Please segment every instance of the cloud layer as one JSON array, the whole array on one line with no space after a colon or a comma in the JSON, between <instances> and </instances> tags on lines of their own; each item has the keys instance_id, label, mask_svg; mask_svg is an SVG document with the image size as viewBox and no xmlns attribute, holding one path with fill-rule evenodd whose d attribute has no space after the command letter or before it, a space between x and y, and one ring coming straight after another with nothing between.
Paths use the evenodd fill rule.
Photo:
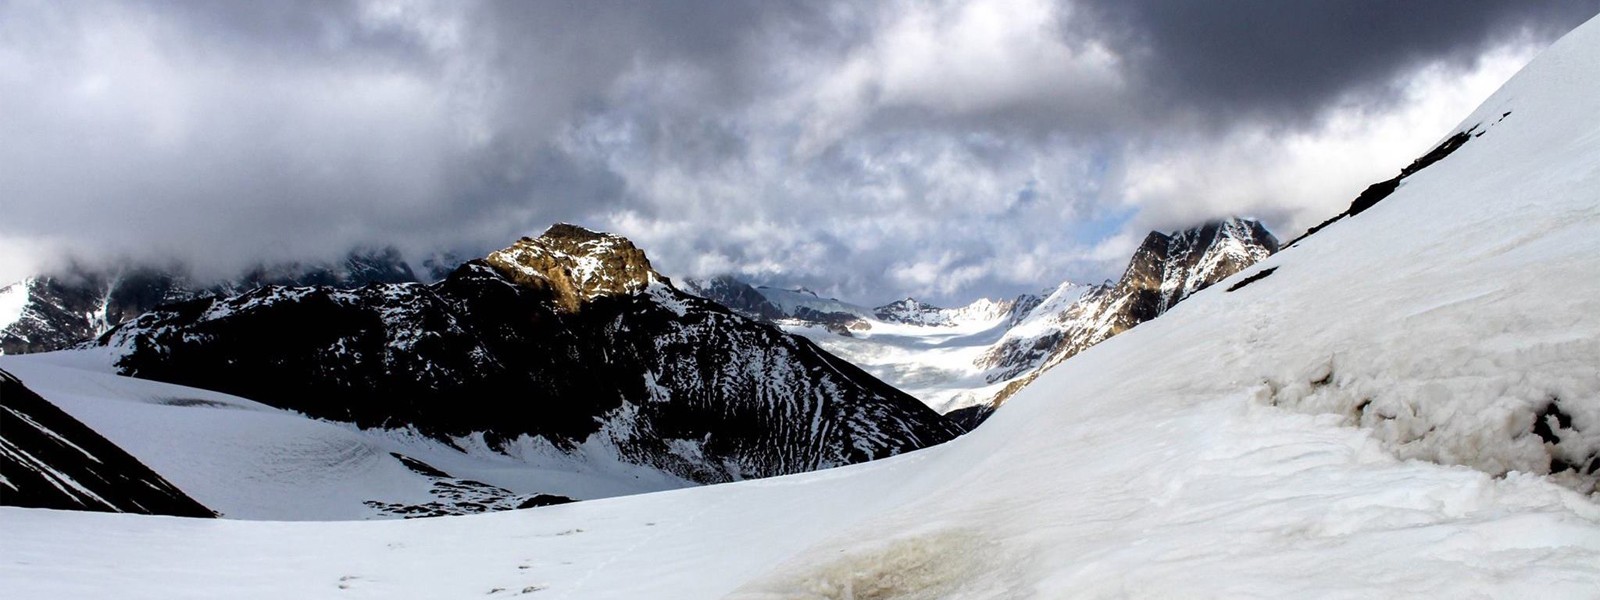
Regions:
<instances>
[{"instance_id":1,"label":"cloud layer","mask_svg":"<svg viewBox=\"0 0 1600 600\"><path fill-rule=\"evenodd\" d=\"M483 2L65 3L22 1L0 4L0 279L18 278L62 256L183 260L217 273L262 260L325 258L357 245L394 244L415 254L444 248L478 253L562 219L634 236L663 270L683 274L739 273L762 282L806 285L869 302L910 294L947 302L1032 289L1063 279L1111 276L1142 232L1237 213L1256 215L1287 235L1323 218L1371 180L1381 179L1421 152L1542 46L1599 10L1598 2L1228 3L1222 6L1176 1L794 3L721 1L540 3Z\"/></svg>"}]
</instances>

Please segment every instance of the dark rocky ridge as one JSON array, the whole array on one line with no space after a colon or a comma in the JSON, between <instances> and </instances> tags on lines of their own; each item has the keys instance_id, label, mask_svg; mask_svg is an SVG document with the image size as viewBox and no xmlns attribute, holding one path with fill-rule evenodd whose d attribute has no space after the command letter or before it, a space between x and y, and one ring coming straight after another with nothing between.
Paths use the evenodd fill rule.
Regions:
<instances>
[{"instance_id":1,"label":"dark rocky ridge","mask_svg":"<svg viewBox=\"0 0 1600 600\"><path fill-rule=\"evenodd\" d=\"M118 365L125 374L231 393L319 417L370 427L413 427L442 441L479 432L493 445L527 434L569 449L596 437L615 446L622 459L704 483L792 473L880 458L949 440L963 431L924 405L804 340L679 290L650 268L645 255L623 238L558 225L539 238L524 239L487 259L468 262L438 284L373 284L357 289L267 286L239 296L196 299L149 312L100 339L124 353Z\"/></svg>"},{"instance_id":2,"label":"dark rocky ridge","mask_svg":"<svg viewBox=\"0 0 1600 600\"><path fill-rule=\"evenodd\" d=\"M214 518L215 514L130 455L22 384L14 375L0 369L0 505L39 508Z\"/></svg>"}]
</instances>

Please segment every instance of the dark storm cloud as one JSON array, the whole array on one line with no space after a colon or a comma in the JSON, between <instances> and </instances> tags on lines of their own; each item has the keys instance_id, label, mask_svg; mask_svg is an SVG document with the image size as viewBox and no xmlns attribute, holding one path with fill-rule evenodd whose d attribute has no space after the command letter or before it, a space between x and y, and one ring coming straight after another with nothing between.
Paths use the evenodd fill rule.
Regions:
<instances>
[{"instance_id":1,"label":"dark storm cloud","mask_svg":"<svg viewBox=\"0 0 1600 600\"><path fill-rule=\"evenodd\" d=\"M1224 0L1216 3L1181 0L1087 0L1084 5L1090 18L1072 25L1082 32L1107 37L1131 62L1143 90L1158 102L1152 108L1186 106L1224 114L1222 119L1261 116L1285 119L1307 119L1329 104L1355 94L1382 94L1398 76L1427 62L1444 61L1465 67L1491 46L1522 35L1536 40L1551 40L1600 12L1600 2L1592 0L1423 0L1398 2L1390 0L1285 1L1279 0Z\"/></svg>"},{"instance_id":2,"label":"dark storm cloud","mask_svg":"<svg viewBox=\"0 0 1600 600\"><path fill-rule=\"evenodd\" d=\"M764 16L755 3L542 3L228 2L20 3L0 7L0 59L13 68L0 77L0 171L9 199L0 236L42 239L69 253L155 258L173 254L217 271L258 260L320 257L363 243L487 247L557 220L577 220L629 200L617 176L557 148L554 136L584 113L603 111L610 88L620 75L650 61L688 63L734 75L737 42ZM706 98L735 98L737 77L725 77ZM784 20L804 20L800 12L782 12Z\"/></svg>"},{"instance_id":3,"label":"dark storm cloud","mask_svg":"<svg viewBox=\"0 0 1600 600\"><path fill-rule=\"evenodd\" d=\"M770 283L797 282L872 302L912 294L947 300L1034 290L1067 277L1093 280L1116 270L1143 228L1246 211L1286 225L1322 215L1327 207L1302 199L1306 176L1275 164L1284 132L1317 138L1340 106L1360 105L1374 117L1417 111L1416 72L1443 64L1463 73L1508 39L1544 44L1599 9L1598 2L1055 2L1051 0L890 1L881 3L720 0L545 2L310 1L254 2L18 2L0 4L0 276L18 277L41 260L69 254L182 260L219 271L260 260L325 258L357 245L396 244L409 251L490 249L559 221L574 221L634 236L661 268L680 275L734 271ZM1261 183L1223 194L1218 174L1241 172ZM1338 140L1371 132L1334 130Z\"/></svg>"}]
</instances>

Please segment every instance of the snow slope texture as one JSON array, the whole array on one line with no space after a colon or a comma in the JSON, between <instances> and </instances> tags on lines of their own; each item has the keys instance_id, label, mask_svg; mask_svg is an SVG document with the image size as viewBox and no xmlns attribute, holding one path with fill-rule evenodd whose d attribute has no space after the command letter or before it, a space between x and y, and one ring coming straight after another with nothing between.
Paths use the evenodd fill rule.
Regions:
<instances>
[{"instance_id":1,"label":"snow slope texture","mask_svg":"<svg viewBox=\"0 0 1600 600\"><path fill-rule=\"evenodd\" d=\"M539 493L582 499L641 493L687 486L693 483L621 461L615 449L591 443L565 453L536 438L520 437L501 451L491 450L480 436L454 439L454 447L407 430L357 429L351 425L319 420L222 393L114 375L103 348L0 358L0 367L11 371L47 400L84 423L202 503L231 519L312 520L379 519L423 514L469 512L507 508ZM436 477L409 466L400 456L443 472L447 477Z\"/></svg>"}]
</instances>

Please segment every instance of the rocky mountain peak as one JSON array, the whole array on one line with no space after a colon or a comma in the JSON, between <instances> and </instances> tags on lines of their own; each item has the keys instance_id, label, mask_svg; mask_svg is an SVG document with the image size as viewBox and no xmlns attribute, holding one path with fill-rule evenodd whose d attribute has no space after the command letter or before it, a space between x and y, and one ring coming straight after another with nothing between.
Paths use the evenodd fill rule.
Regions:
<instances>
[{"instance_id":1,"label":"rocky mountain peak","mask_svg":"<svg viewBox=\"0 0 1600 600\"><path fill-rule=\"evenodd\" d=\"M1142 321L1154 317L1196 292L1276 252L1280 242L1260 223L1252 219L1233 217L1170 233L1150 232L1133 256L1127 269L1117 285L1116 295L1130 297L1135 319Z\"/></svg>"},{"instance_id":2,"label":"rocky mountain peak","mask_svg":"<svg viewBox=\"0 0 1600 600\"><path fill-rule=\"evenodd\" d=\"M684 289L688 292L716 302L735 311L750 317L768 321L786 317L785 313L753 287L731 275L724 274L707 279L689 279L684 281Z\"/></svg>"},{"instance_id":3,"label":"rocky mountain peak","mask_svg":"<svg viewBox=\"0 0 1600 600\"><path fill-rule=\"evenodd\" d=\"M875 311L905 312L908 313L943 310L939 307L921 302L912 297L908 297L879 307Z\"/></svg>"},{"instance_id":4,"label":"rocky mountain peak","mask_svg":"<svg viewBox=\"0 0 1600 600\"><path fill-rule=\"evenodd\" d=\"M948 324L950 316L943 313L945 309L921 302L911 297L903 299L878 307L873 310L875 316L883 321L925 325Z\"/></svg>"},{"instance_id":5,"label":"rocky mountain peak","mask_svg":"<svg viewBox=\"0 0 1600 600\"><path fill-rule=\"evenodd\" d=\"M552 293L557 304L566 311L573 312L590 300L602 296L631 294L642 291L653 282L667 282L666 278L654 271L645 253L626 238L612 234L594 231L575 225L561 223L552 226L537 238L524 237L509 247L489 254L484 261L513 281L524 286L545 289Z\"/></svg>"}]
</instances>

